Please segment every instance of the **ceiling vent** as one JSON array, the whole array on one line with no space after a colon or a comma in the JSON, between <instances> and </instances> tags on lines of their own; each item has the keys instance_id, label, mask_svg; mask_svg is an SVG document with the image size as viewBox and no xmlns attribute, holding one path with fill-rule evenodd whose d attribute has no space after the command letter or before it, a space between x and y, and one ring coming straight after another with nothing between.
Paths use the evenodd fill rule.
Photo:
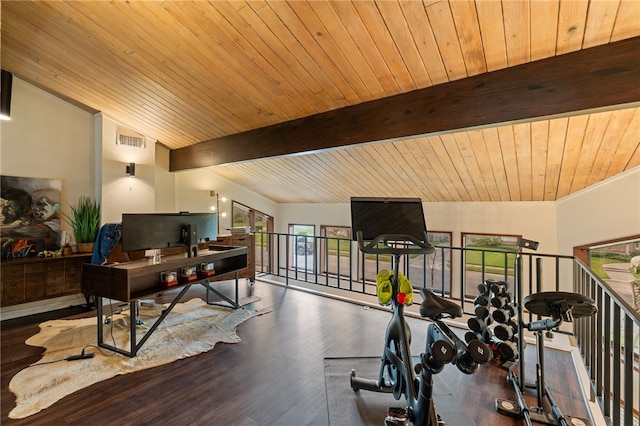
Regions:
<instances>
[{"instance_id":1,"label":"ceiling vent","mask_svg":"<svg viewBox=\"0 0 640 426\"><path fill-rule=\"evenodd\" d=\"M118 128L116 141L117 145L121 145L133 147L138 148L146 148L146 141L144 136L128 129Z\"/></svg>"}]
</instances>

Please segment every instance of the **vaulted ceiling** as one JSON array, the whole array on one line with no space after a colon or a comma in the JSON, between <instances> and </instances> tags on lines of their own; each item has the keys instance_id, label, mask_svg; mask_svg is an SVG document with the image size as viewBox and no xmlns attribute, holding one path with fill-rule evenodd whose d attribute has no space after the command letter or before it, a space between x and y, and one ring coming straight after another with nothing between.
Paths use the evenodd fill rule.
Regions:
<instances>
[{"instance_id":1,"label":"vaulted ceiling","mask_svg":"<svg viewBox=\"0 0 640 426\"><path fill-rule=\"evenodd\" d=\"M24 80L90 111L99 111L130 128L155 139L172 150L172 171L201 166L277 202L341 203L353 196L417 196L426 201L552 201L640 165L640 3L636 0L584 1L563 0L387 1L251 1L40 2L1 1L2 67ZM536 82L546 69L557 81ZM502 84L501 93L475 92Z\"/></svg>"}]
</instances>

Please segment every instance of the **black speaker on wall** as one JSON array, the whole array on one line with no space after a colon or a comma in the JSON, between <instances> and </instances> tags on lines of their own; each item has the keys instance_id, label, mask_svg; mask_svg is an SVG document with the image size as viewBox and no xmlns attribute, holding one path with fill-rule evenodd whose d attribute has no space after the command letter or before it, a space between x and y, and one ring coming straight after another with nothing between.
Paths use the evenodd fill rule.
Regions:
<instances>
[{"instance_id":1,"label":"black speaker on wall","mask_svg":"<svg viewBox=\"0 0 640 426\"><path fill-rule=\"evenodd\" d=\"M13 77L11 73L5 70L1 70L1 79L0 102L0 120L9 120L10 118L11 103L12 89L12 79Z\"/></svg>"},{"instance_id":2,"label":"black speaker on wall","mask_svg":"<svg viewBox=\"0 0 640 426\"><path fill-rule=\"evenodd\" d=\"M6 70L2 70L2 85L0 93L0 120L11 120L11 89L13 85L13 74Z\"/></svg>"}]
</instances>

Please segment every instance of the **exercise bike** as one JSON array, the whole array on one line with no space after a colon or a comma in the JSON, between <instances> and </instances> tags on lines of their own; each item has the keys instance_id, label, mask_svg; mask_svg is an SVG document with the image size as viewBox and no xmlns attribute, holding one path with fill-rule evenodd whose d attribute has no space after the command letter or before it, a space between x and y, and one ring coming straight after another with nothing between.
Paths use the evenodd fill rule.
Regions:
<instances>
[{"instance_id":1,"label":"exercise bike","mask_svg":"<svg viewBox=\"0 0 640 426\"><path fill-rule=\"evenodd\" d=\"M425 288L420 291L423 300L420 307L420 315L433 321L427 327L425 351L420 354L419 361L414 366L410 350L411 332L404 316L405 299L406 295L400 292L399 272L401 255L431 254L436 249L427 242L427 232L423 230L421 240L409 235L383 234L365 244L362 233L358 230L357 235L358 248L365 254L391 255L393 272L390 277L392 292L391 302L393 311L392 317L386 329L384 346L378 378L376 380L357 377L355 370L350 371L350 385L355 392L361 389L377 392L392 393L397 401L404 395L407 406L399 408L389 408L389 414L385 420L386 425L405 425L411 423L418 426L442 426L446 424L436 412L433 399L433 382L432 375L441 372L446 364L454 363L462 373L472 374L478 369L478 365L488 362L492 357L492 350L483 342L476 339L466 343L455 335L451 329L444 323L442 319L460 317L463 313L461 306L438 296Z\"/></svg>"}]
</instances>

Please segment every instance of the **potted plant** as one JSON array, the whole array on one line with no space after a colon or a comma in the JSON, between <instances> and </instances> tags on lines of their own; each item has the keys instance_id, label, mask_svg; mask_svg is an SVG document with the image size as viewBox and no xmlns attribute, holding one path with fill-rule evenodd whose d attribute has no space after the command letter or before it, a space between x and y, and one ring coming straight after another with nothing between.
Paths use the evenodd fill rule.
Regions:
<instances>
[{"instance_id":1,"label":"potted plant","mask_svg":"<svg viewBox=\"0 0 640 426\"><path fill-rule=\"evenodd\" d=\"M93 246L100 227L101 215L100 204L90 197L86 196L81 196L76 206L71 206L72 212L71 216L65 214L66 221L71 227L75 235L78 252L85 253L89 253L93 251Z\"/></svg>"}]
</instances>

